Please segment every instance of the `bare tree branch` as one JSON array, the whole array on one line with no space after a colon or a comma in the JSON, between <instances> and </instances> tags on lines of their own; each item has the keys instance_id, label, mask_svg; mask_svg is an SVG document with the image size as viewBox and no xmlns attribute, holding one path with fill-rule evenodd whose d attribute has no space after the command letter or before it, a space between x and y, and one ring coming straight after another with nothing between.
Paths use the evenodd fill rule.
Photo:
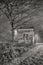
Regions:
<instances>
[{"instance_id":1,"label":"bare tree branch","mask_svg":"<svg viewBox=\"0 0 43 65\"><path fill-rule=\"evenodd\" d=\"M15 23L14 27L17 28L15 27L22 26L25 22L26 24L26 20L24 19L32 17L32 14L39 9L37 8L35 9L34 9L26 16L22 18L16 22ZM30 20L29 18L28 20Z\"/></svg>"},{"instance_id":2,"label":"bare tree branch","mask_svg":"<svg viewBox=\"0 0 43 65\"><path fill-rule=\"evenodd\" d=\"M9 17L7 13L2 11L4 10L0 8L0 9L3 13L3 14L7 16L8 20L9 18Z\"/></svg>"}]
</instances>

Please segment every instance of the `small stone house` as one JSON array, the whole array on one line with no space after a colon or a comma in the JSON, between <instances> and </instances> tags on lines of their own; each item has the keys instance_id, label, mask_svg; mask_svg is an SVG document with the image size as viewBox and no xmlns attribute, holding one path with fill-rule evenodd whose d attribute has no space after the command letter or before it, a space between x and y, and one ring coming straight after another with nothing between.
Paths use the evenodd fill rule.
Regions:
<instances>
[{"instance_id":1,"label":"small stone house","mask_svg":"<svg viewBox=\"0 0 43 65\"><path fill-rule=\"evenodd\" d=\"M34 43L34 29L17 29L16 32L14 33L14 39L18 41L18 43L26 43L27 45L28 43ZM16 34L15 34L16 33Z\"/></svg>"}]
</instances>

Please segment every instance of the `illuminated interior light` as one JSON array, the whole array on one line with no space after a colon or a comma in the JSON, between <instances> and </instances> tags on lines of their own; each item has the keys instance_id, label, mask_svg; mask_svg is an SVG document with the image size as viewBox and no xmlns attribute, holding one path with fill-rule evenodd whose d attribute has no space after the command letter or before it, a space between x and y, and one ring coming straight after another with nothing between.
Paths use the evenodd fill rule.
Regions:
<instances>
[{"instance_id":1,"label":"illuminated interior light","mask_svg":"<svg viewBox=\"0 0 43 65\"><path fill-rule=\"evenodd\" d=\"M38 34L35 34L35 40L37 44L40 38Z\"/></svg>"},{"instance_id":2,"label":"illuminated interior light","mask_svg":"<svg viewBox=\"0 0 43 65\"><path fill-rule=\"evenodd\" d=\"M33 33L33 44L34 42L34 31Z\"/></svg>"},{"instance_id":3,"label":"illuminated interior light","mask_svg":"<svg viewBox=\"0 0 43 65\"><path fill-rule=\"evenodd\" d=\"M14 31L14 35L17 35L17 30L15 29Z\"/></svg>"}]
</instances>

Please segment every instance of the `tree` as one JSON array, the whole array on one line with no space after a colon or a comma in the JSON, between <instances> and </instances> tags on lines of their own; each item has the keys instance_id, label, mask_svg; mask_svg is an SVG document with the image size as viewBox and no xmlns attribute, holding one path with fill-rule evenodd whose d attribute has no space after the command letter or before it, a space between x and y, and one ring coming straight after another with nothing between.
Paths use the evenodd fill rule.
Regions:
<instances>
[{"instance_id":1,"label":"tree","mask_svg":"<svg viewBox=\"0 0 43 65\"><path fill-rule=\"evenodd\" d=\"M24 4L28 1L29 7L29 11L31 8L36 10L36 5L39 5L37 3L41 1L41 0L0 0L0 11L4 13L4 16L5 14L10 21L11 21L12 33L12 44L14 41L14 28L18 27L16 26L21 26L20 25L25 23L27 21L23 22L18 22L22 20L16 21L15 20L17 14L18 16L21 12L22 15L22 13L27 11L25 10L24 12L23 8L19 8L22 7L24 5L26 5ZM32 13L27 16L29 16L35 11L31 12ZM29 20L30 20L30 19L29 18ZM19 25L19 23L20 23L20 24ZM16 25L16 24L17 24L18 25Z\"/></svg>"},{"instance_id":2,"label":"tree","mask_svg":"<svg viewBox=\"0 0 43 65\"><path fill-rule=\"evenodd\" d=\"M0 0L0 10L3 14L7 16L7 18L11 21L12 33L12 44L14 40L14 37L13 39L14 35L13 24L15 21L14 22L16 12L17 2L16 4L17 0ZM15 8L15 6L16 6L16 7Z\"/></svg>"},{"instance_id":3,"label":"tree","mask_svg":"<svg viewBox=\"0 0 43 65\"><path fill-rule=\"evenodd\" d=\"M10 21L12 29L12 43L14 43L14 28L17 28L18 26L18 28L26 22L27 22L27 21L22 21L21 23L21 21L24 17L19 20L16 21L15 19L18 18L16 16L20 14L22 14L27 11L28 11L29 15L28 13L28 18L29 16L30 18L29 17L28 21L31 19L31 17L30 17L34 11L36 11L36 8L37 10L40 2L41 1L43 0L0 0L0 10L2 13L2 14L6 15L6 16ZM29 7L26 11L23 7L25 6L28 5L29 5ZM31 9L31 13L30 11ZM1 12L0 14L1 16ZM27 2L28 2L28 3L27 4ZM25 4L26 2L26 5Z\"/></svg>"}]
</instances>

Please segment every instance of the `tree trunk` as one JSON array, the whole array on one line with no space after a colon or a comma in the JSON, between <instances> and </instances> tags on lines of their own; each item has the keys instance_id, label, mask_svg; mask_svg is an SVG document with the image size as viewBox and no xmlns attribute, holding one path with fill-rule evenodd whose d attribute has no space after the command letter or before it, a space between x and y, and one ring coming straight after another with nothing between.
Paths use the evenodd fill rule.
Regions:
<instances>
[{"instance_id":1,"label":"tree trunk","mask_svg":"<svg viewBox=\"0 0 43 65\"><path fill-rule=\"evenodd\" d=\"M12 44L14 44L14 32L13 21L11 22L12 32Z\"/></svg>"}]
</instances>

